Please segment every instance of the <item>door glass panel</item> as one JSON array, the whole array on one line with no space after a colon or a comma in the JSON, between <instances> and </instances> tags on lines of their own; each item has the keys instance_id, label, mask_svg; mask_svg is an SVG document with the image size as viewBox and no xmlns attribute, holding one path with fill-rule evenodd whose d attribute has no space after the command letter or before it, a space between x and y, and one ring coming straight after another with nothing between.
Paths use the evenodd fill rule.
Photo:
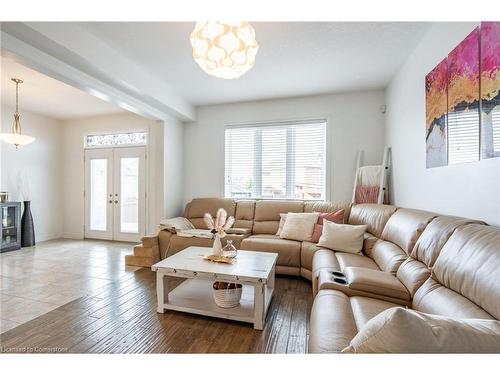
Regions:
<instances>
[{"instance_id":1,"label":"door glass panel","mask_svg":"<svg viewBox=\"0 0 500 375\"><path fill-rule=\"evenodd\" d=\"M107 223L106 211L107 199L107 159L92 159L90 162L90 229L93 230L106 231Z\"/></svg>"},{"instance_id":2,"label":"door glass panel","mask_svg":"<svg viewBox=\"0 0 500 375\"><path fill-rule=\"evenodd\" d=\"M139 158L135 157L131 157L129 158L121 158L120 165L120 180L121 184L120 189L120 228L121 232L132 233L138 233L139 229Z\"/></svg>"}]
</instances>

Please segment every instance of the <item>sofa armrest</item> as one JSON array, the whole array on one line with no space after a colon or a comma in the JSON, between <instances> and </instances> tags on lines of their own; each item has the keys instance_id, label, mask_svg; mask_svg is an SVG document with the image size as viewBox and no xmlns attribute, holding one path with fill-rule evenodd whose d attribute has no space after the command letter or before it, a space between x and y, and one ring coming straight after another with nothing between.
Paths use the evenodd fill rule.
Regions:
<instances>
[{"instance_id":1,"label":"sofa armrest","mask_svg":"<svg viewBox=\"0 0 500 375\"><path fill-rule=\"evenodd\" d=\"M362 291L404 300L410 300L411 296L405 286L394 276L390 273L381 271L358 267L345 267L344 272L349 289L353 290Z\"/></svg>"}]
</instances>

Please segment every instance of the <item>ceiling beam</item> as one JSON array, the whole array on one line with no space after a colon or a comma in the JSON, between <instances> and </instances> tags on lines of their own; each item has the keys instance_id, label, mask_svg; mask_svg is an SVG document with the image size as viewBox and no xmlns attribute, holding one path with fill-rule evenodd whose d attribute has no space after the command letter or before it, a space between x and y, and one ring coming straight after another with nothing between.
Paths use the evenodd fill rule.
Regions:
<instances>
[{"instance_id":1,"label":"ceiling beam","mask_svg":"<svg viewBox=\"0 0 500 375\"><path fill-rule=\"evenodd\" d=\"M195 110L193 106L174 92L166 82L160 82L145 70L76 23L33 23L5 22L0 25L2 29L1 38L2 55L15 60L24 65L132 112L150 118L162 120L171 116L175 117L182 121L193 121L195 117Z\"/></svg>"}]
</instances>

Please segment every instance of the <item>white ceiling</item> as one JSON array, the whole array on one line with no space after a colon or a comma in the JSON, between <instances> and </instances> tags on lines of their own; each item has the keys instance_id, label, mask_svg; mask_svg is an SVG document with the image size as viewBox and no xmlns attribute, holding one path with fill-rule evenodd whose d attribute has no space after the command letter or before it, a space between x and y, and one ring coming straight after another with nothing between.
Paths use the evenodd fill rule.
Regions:
<instances>
[{"instance_id":1,"label":"white ceiling","mask_svg":"<svg viewBox=\"0 0 500 375\"><path fill-rule=\"evenodd\" d=\"M162 83L168 83L182 98L195 105L199 105L340 92L368 89L384 88L414 48L430 23L401 23L381 22L377 23L343 22L289 22L253 23L260 46L255 67L242 77L234 80L223 80L212 77L203 72L192 59L189 37L195 23L165 22L94 22L79 24L131 60Z\"/></svg>"},{"instance_id":2,"label":"white ceiling","mask_svg":"<svg viewBox=\"0 0 500 375\"><path fill-rule=\"evenodd\" d=\"M21 115L24 109L25 110L58 119L66 119L87 116L124 112L124 110L82 91L24 66L7 58L1 58L1 97L2 103L14 107L15 105L15 85L10 78L20 78L25 82L19 86L19 103Z\"/></svg>"}]
</instances>

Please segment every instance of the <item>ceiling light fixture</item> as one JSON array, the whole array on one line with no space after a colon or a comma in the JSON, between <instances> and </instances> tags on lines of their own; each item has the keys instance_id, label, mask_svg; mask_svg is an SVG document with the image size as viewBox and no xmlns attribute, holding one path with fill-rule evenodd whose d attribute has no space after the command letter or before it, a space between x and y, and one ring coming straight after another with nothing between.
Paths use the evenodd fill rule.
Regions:
<instances>
[{"instance_id":1,"label":"ceiling light fixture","mask_svg":"<svg viewBox=\"0 0 500 375\"><path fill-rule=\"evenodd\" d=\"M17 78L10 79L15 82L16 86L16 106L14 116L14 121L12 127L12 133L0 133L0 138L6 142L14 145L17 149L21 146L26 145L33 142L36 138L26 135L22 135L21 132L20 115L18 109L18 87L20 83L23 83L23 81Z\"/></svg>"},{"instance_id":2,"label":"ceiling light fixture","mask_svg":"<svg viewBox=\"0 0 500 375\"><path fill-rule=\"evenodd\" d=\"M256 56L259 46L255 38L255 29L247 22L236 22L228 23L208 21L209 22L197 22L190 36L191 44L193 48L193 57L197 64L208 74L219 78L228 79L233 79L241 76L254 66Z\"/></svg>"}]
</instances>

